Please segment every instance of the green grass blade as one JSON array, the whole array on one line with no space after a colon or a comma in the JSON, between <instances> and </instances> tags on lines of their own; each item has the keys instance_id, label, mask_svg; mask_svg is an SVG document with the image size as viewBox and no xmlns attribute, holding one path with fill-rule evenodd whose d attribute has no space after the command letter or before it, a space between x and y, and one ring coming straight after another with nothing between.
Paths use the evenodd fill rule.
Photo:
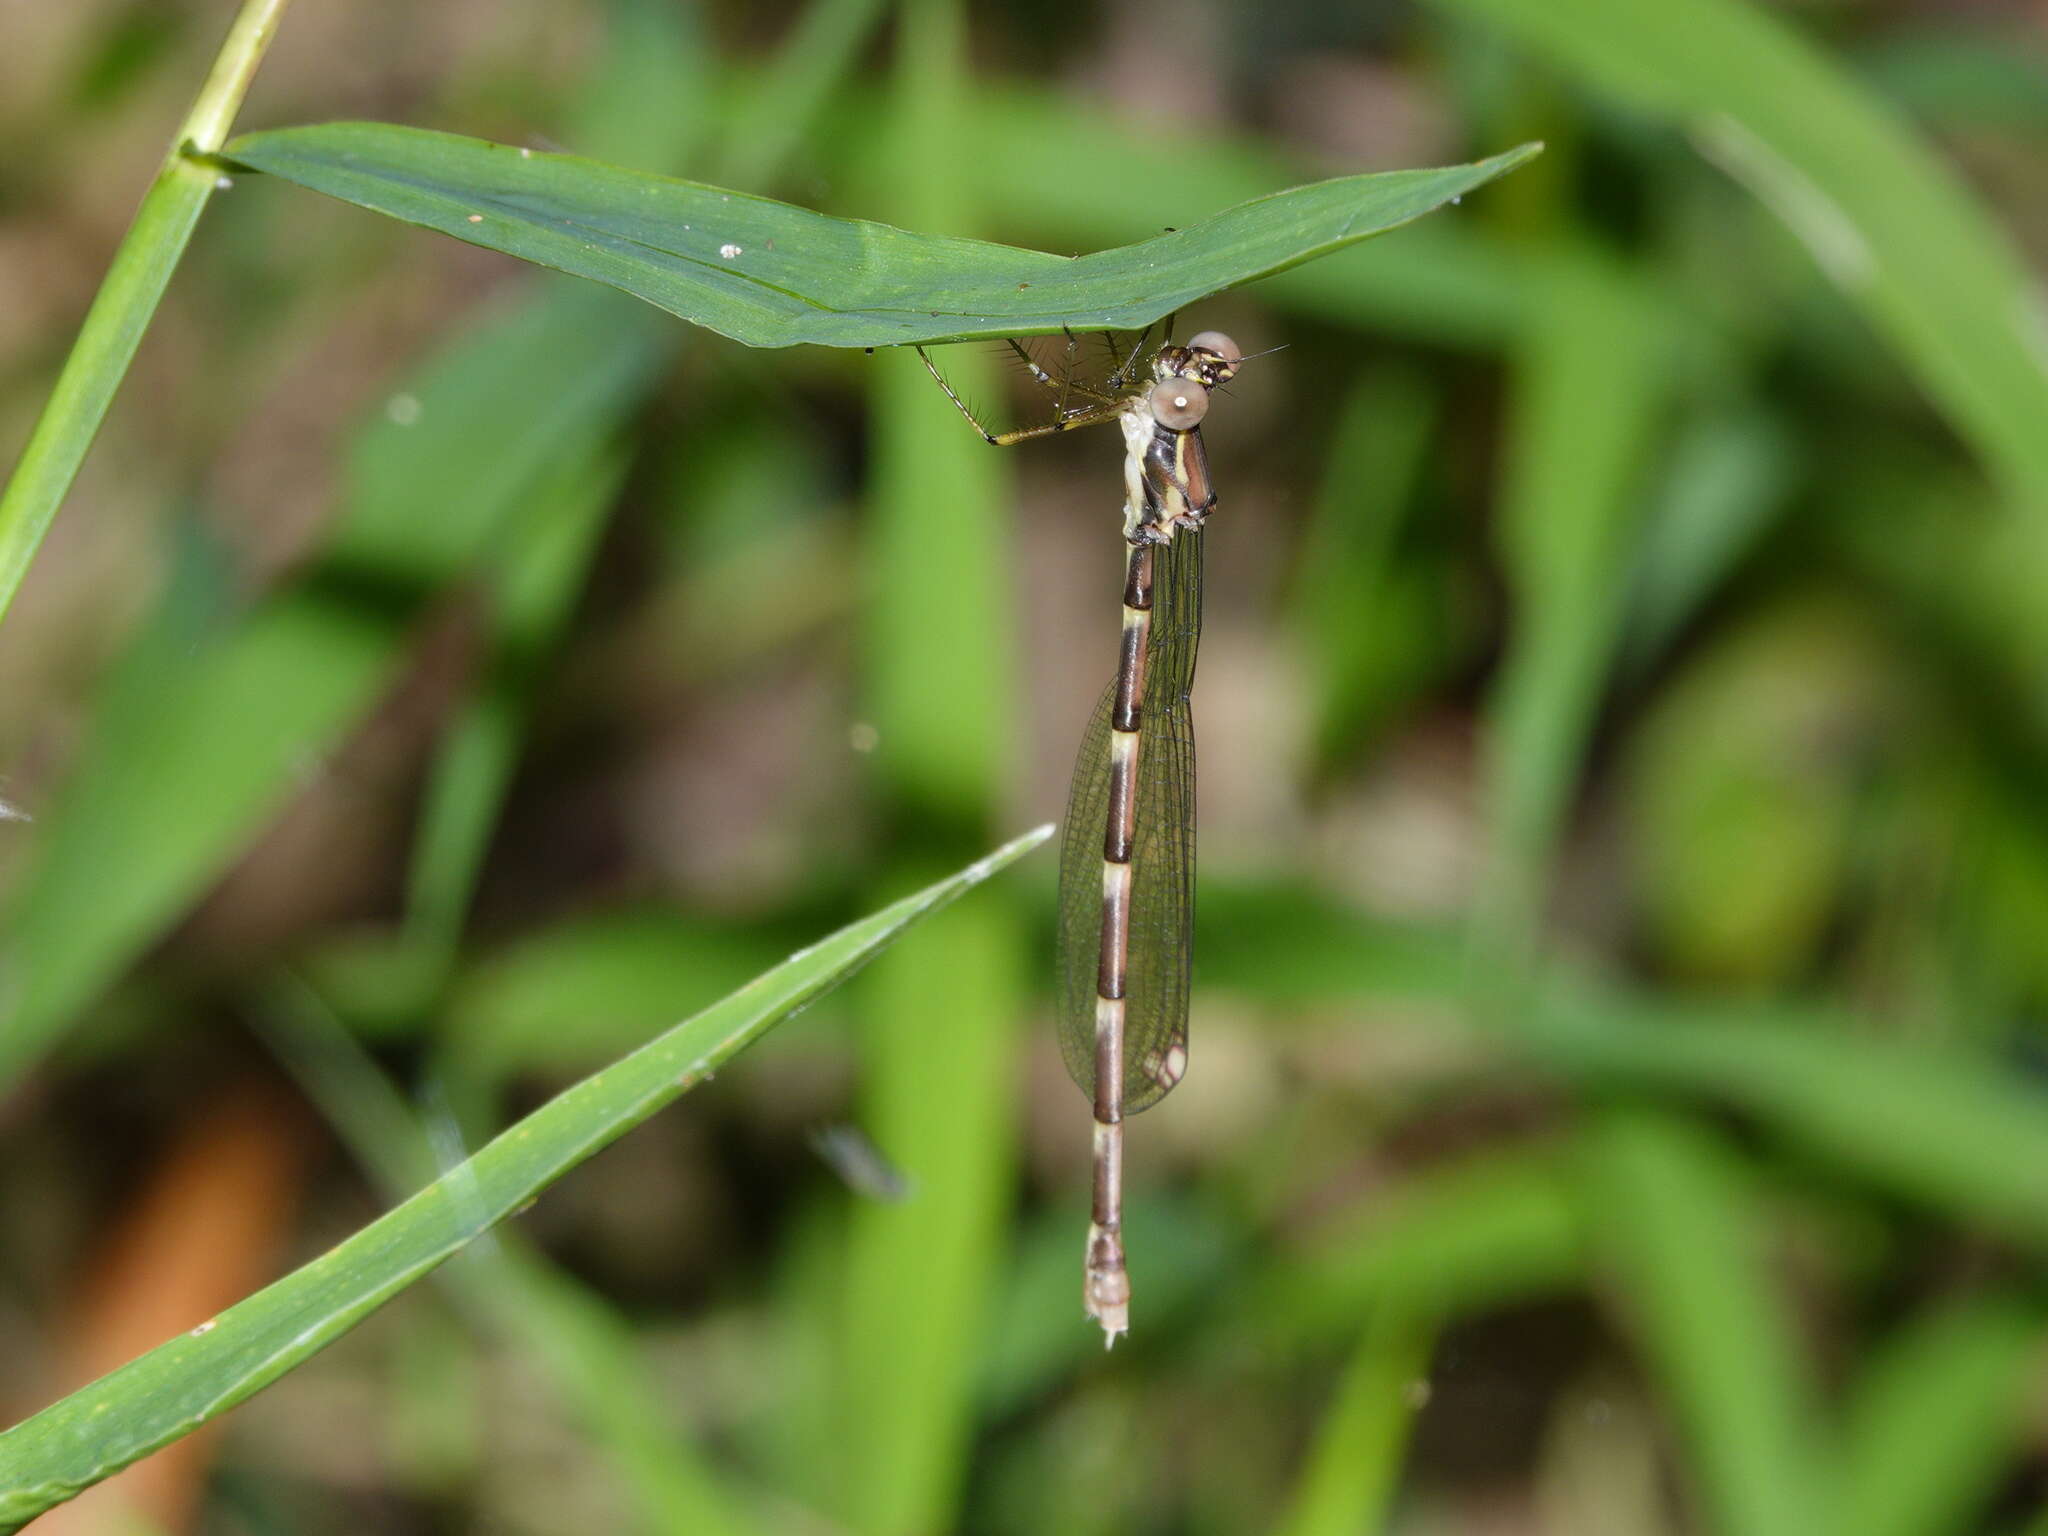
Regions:
<instances>
[{"instance_id":1,"label":"green grass blade","mask_svg":"<svg viewBox=\"0 0 2048 1536\"><path fill-rule=\"evenodd\" d=\"M1838 1478L1838 1499L1833 1528L1841 1536L1936 1536L1969 1528L2010 1464L2030 1440L2028 1398L2039 1371L2045 1329L2039 1308L2013 1297L1976 1298L1912 1321L1867 1364L1849 1397Z\"/></svg>"},{"instance_id":2,"label":"green grass blade","mask_svg":"<svg viewBox=\"0 0 2048 1536\"><path fill-rule=\"evenodd\" d=\"M1316 703L1316 769L1326 774L1345 762L1358 743L1440 670L1453 645L1435 591L1399 553L1402 530L1416 515L1415 504L1442 414L1441 391L1414 368L1385 367L1364 375L1348 394L1333 430L1310 525L1301 540L1291 599L1284 605L1297 638L1296 653Z\"/></svg>"},{"instance_id":3,"label":"green grass blade","mask_svg":"<svg viewBox=\"0 0 2048 1536\"><path fill-rule=\"evenodd\" d=\"M112 263L52 393L0 501L0 617L4 615L79 468L163 294L218 177L217 171L176 155L158 173Z\"/></svg>"},{"instance_id":4,"label":"green grass blade","mask_svg":"<svg viewBox=\"0 0 2048 1536\"><path fill-rule=\"evenodd\" d=\"M1662 471L1629 586L1627 656L1630 671L1639 677L1784 510L1798 453L1792 434L1764 408L1746 401L1691 420L1683 428Z\"/></svg>"},{"instance_id":5,"label":"green grass blade","mask_svg":"<svg viewBox=\"0 0 2048 1536\"><path fill-rule=\"evenodd\" d=\"M1340 1382L1336 1398L1321 1424L1287 1518L1276 1529L1284 1536L1370 1536L1386 1527L1412 1422L1421 1401L1415 1387L1426 1380L1438 1326L1429 1313L1384 1303L1376 1306Z\"/></svg>"},{"instance_id":6,"label":"green grass blade","mask_svg":"<svg viewBox=\"0 0 2048 1536\"><path fill-rule=\"evenodd\" d=\"M286 0L246 0L205 83L114 257L45 408L0 499L0 616L2 620L101 423L219 177L217 168L187 156L186 146L208 154L219 148L277 26Z\"/></svg>"},{"instance_id":7,"label":"green grass blade","mask_svg":"<svg viewBox=\"0 0 2048 1536\"><path fill-rule=\"evenodd\" d=\"M109 1474L206 1423L274 1381L536 1196L550 1183L689 1089L766 1029L822 995L918 920L992 875L1051 835L1046 826L1017 839L956 874L841 930L550 1101L424 1190L315 1261L221 1314L0 1435L0 1529L11 1530Z\"/></svg>"},{"instance_id":8,"label":"green grass blade","mask_svg":"<svg viewBox=\"0 0 2048 1536\"><path fill-rule=\"evenodd\" d=\"M2038 510L2048 502L2048 358L2040 344L2045 318L2022 263L2008 241L1959 181L1895 114L1779 17L1739 0L1436 0L1445 8L1492 23L1600 87L1684 123L1705 152L1744 182L1804 240L1827 275L1866 310L1952 422L2015 496Z\"/></svg>"},{"instance_id":9,"label":"green grass blade","mask_svg":"<svg viewBox=\"0 0 2048 1536\"><path fill-rule=\"evenodd\" d=\"M1501 525L1502 563L1513 596L1512 636L1490 706L1488 771L1493 870L1481 915L1486 935L1513 953L1525 952L1539 915L1545 873L1621 631L1627 575L1635 555L1640 476L1650 436L1658 429L1669 366L1656 317L1644 309L1636 291L1593 258L1565 258L1551 267L1520 347Z\"/></svg>"},{"instance_id":10,"label":"green grass blade","mask_svg":"<svg viewBox=\"0 0 2048 1536\"><path fill-rule=\"evenodd\" d=\"M338 123L243 135L222 151L226 160L464 240L624 290L697 324L752 346L872 347L1097 328L1138 329L1215 293L1289 268L1408 222L1513 168L1538 151L1528 145L1473 165L1339 178L1258 198L1149 241L1075 258L831 217L764 198L581 159L394 125Z\"/></svg>"},{"instance_id":11,"label":"green grass blade","mask_svg":"<svg viewBox=\"0 0 2048 1536\"><path fill-rule=\"evenodd\" d=\"M1595 1134L1590 1152L1587 1219L1596 1251L1604 1258L1615 1306L1635 1327L1642 1350L1681 1428L1680 1440L1707 1528L1726 1536L1801 1536L1814 1530L1815 1471L1798 1345L1763 1252L1758 1209L1731 1158L1703 1132L1673 1117L1617 1112Z\"/></svg>"}]
</instances>

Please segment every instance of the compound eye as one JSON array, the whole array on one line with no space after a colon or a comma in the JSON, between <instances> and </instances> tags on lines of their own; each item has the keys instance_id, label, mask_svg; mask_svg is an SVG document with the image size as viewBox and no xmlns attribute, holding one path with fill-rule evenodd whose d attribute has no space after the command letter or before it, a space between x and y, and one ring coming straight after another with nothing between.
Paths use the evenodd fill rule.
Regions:
<instances>
[{"instance_id":1,"label":"compound eye","mask_svg":"<svg viewBox=\"0 0 2048 1536\"><path fill-rule=\"evenodd\" d=\"M1161 424L1175 431L1186 431L1195 427L1205 416L1209 401L1209 391L1200 382L1179 378L1170 378L1156 383L1151 390L1150 403L1153 415Z\"/></svg>"},{"instance_id":2,"label":"compound eye","mask_svg":"<svg viewBox=\"0 0 2048 1536\"><path fill-rule=\"evenodd\" d=\"M1219 331L1210 330L1198 333L1190 339L1187 345L1189 349L1209 352L1223 359L1226 363L1234 365L1243 359L1241 348L1229 336Z\"/></svg>"}]
</instances>

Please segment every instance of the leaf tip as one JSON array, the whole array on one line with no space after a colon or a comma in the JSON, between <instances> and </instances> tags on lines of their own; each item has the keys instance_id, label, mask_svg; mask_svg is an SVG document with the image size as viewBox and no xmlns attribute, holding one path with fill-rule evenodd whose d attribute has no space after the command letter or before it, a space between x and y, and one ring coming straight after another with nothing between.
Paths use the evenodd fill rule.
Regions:
<instances>
[{"instance_id":1,"label":"leaf tip","mask_svg":"<svg viewBox=\"0 0 2048 1536\"><path fill-rule=\"evenodd\" d=\"M1047 822L1031 829L997 848L974 865L966 872L973 881L985 878L1048 840L1055 830L1055 823Z\"/></svg>"}]
</instances>

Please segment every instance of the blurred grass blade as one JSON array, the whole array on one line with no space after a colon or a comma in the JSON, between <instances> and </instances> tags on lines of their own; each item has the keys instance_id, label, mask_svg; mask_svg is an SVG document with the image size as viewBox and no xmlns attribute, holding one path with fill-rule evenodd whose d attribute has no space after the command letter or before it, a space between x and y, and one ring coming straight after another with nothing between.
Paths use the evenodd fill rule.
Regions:
<instances>
[{"instance_id":1,"label":"blurred grass blade","mask_svg":"<svg viewBox=\"0 0 2048 1536\"><path fill-rule=\"evenodd\" d=\"M1825 273L1866 309L1950 420L2024 506L2048 509L2048 355L2040 341L2046 324L2035 290L2010 243L1959 181L1881 101L1807 43L1786 20L1742 0L1435 0L1446 9L1487 20L1603 88L1681 121L1707 154L1744 182L1804 240Z\"/></svg>"},{"instance_id":2,"label":"blurred grass blade","mask_svg":"<svg viewBox=\"0 0 2048 1536\"><path fill-rule=\"evenodd\" d=\"M626 468L624 454L611 444L594 444L545 468L528 499L485 564L491 635L489 674L450 719L428 778L408 878L406 941L418 947L420 981L438 993L452 971L471 895L516 762L533 659L551 654L583 578Z\"/></svg>"},{"instance_id":3,"label":"blurred grass blade","mask_svg":"<svg viewBox=\"0 0 2048 1536\"><path fill-rule=\"evenodd\" d=\"M516 766L537 659L552 655L582 586L627 462L625 454L607 443L543 468L540 485L483 564L490 609L489 674L455 707L430 770L409 873L405 939L413 948L412 974L422 1012L449 979L477 879ZM713 65L694 11L655 0L610 0L602 66L582 89L568 128L571 141L598 154L638 153L663 164L682 164L711 126L704 107Z\"/></svg>"},{"instance_id":4,"label":"blurred grass blade","mask_svg":"<svg viewBox=\"0 0 2048 1536\"><path fill-rule=\"evenodd\" d=\"M1673 1117L1618 1111L1593 1135L1585 1194L1592 1241L1607 1266L1612 1303L1633 1326L1650 1369L1681 1429L1679 1439L1706 1528L1726 1536L1810 1536L1818 1512L1801 1352L1763 1251L1760 1211L1730 1158L1705 1132Z\"/></svg>"},{"instance_id":5,"label":"blurred grass blade","mask_svg":"<svg viewBox=\"0 0 2048 1536\"><path fill-rule=\"evenodd\" d=\"M599 160L632 155L646 163L663 166L687 164L714 128L719 70L715 51L704 33L702 7L659 0L607 0L603 7L604 45L595 68L570 98L562 131L565 143Z\"/></svg>"},{"instance_id":6,"label":"blurred grass blade","mask_svg":"<svg viewBox=\"0 0 2048 1536\"><path fill-rule=\"evenodd\" d=\"M0 936L0 1089L16 1078L143 947L184 909L285 798L298 775L327 751L346 722L367 705L395 656L398 639L377 616L322 602L287 601L264 604L224 636L216 632L179 651L158 647L159 626L146 626L101 693L85 752L54 813L40 820L28 872Z\"/></svg>"},{"instance_id":7,"label":"blurred grass blade","mask_svg":"<svg viewBox=\"0 0 2048 1536\"><path fill-rule=\"evenodd\" d=\"M212 1420L295 1367L492 1226L525 1205L556 1179L685 1092L765 1030L829 990L921 917L947 904L1048 838L1051 827L1040 827L954 875L841 930L550 1101L411 1199L292 1275L0 1435L0 1529L10 1531L121 1467Z\"/></svg>"},{"instance_id":8,"label":"blurred grass blade","mask_svg":"<svg viewBox=\"0 0 2048 1536\"><path fill-rule=\"evenodd\" d=\"M2039 1380L2048 1334L2039 1306L2008 1296L1974 1298L1912 1321L1870 1361L1849 1394L1837 1480L1838 1498L1832 1529L1841 1536L1937 1536L1973 1528L2014 1455L2022 1454L2032 1438L2030 1399Z\"/></svg>"},{"instance_id":9,"label":"blurred grass blade","mask_svg":"<svg viewBox=\"0 0 2048 1536\"><path fill-rule=\"evenodd\" d=\"M1208 983L1283 1006L1330 999L1401 998L1443 1005L1458 996L1465 971L1466 944L1450 923L1391 920L1347 905L1306 881L1265 880L1245 883L1217 878L1205 880L1196 920L1197 947Z\"/></svg>"},{"instance_id":10,"label":"blurred grass blade","mask_svg":"<svg viewBox=\"0 0 2048 1536\"><path fill-rule=\"evenodd\" d=\"M286 0L245 0L209 75L117 251L42 414L0 498L0 621L4 616L113 399L203 209L221 179L216 168L186 155L187 146L207 155L219 149L278 24Z\"/></svg>"},{"instance_id":11,"label":"blurred grass blade","mask_svg":"<svg viewBox=\"0 0 2048 1536\"><path fill-rule=\"evenodd\" d=\"M1346 396L1332 435L1309 528L1301 539L1293 596L1285 606L1298 638L1298 661L1316 696L1316 769L1327 774L1344 765L1360 741L1440 669L1454 642L1441 638L1457 632L1435 608L1437 587L1424 584L1397 553L1403 528L1410 522L1441 415L1441 391L1418 369L1394 365L1364 373Z\"/></svg>"},{"instance_id":12,"label":"blurred grass blade","mask_svg":"<svg viewBox=\"0 0 2048 1536\"><path fill-rule=\"evenodd\" d=\"M1532 1149L1489 1155L1413 1177L1391 1199L1373 1198L1329 1232L1302 1244L1274 1269L1247 1309L1266 1320L1272 1336L1289 1347L1305 1345L1320 1351L1334 1338L1354 1333L1359 1317L1382 1304L1412 1315L1428 1308L1447 1318L1574 1288L1582 1283L1586 1265L1583 1215L1573 1194L1572 1172L1553 1151Z\"/></svg>"},{"instance_id":13,"label":"blurred grass blade","mask_svg":"<svg viewBox=\"0 0 2048 1536\"><path fill-rule=\"evenodd\" d=\"M563 918L466 963L437 1030L450 1068L474 1080L499 1080L516 1073L578 1071L641 1038L690 999L727 991L773 959L777 950L770 932L758 925L715 924L665 904L628 906ZM605 1020L583 1022L590 996L608 1000Z\"/></svg>"},{"instance_id":14,"label":"blurred grass blade","mask_svg":"<svg viewBox=\"0 0 2048 1536\"><path fill-rule=\"evenodd\" d=\"M2048 1098L1995 1062L1971 1051L1942 1051L1885 1042L1829 1014L1808 1011L1775 1024L1762 1011L1681 1006L1647 1001L1600 1002L1581 996L1545 1002L1523 1037L1533 1050L1592 1082L1641 1092L1678 1093L1740 1110L1883 1188L1909 1197L1951 1217L1981 1222L2021 1242L2038 1254L2048 1254L2048 1192L2037 1172L2048 1165Z\"/></svg>"},{"instance_id":15,"label":"blurred grass blade","mask_svg":"<svg viewBox=\"0 0 2048 1536\"><path fill-rule=\"evenodd\" d=\"M397 665L426 601L467 570L533 496L556 497L561 466L591 463L651 375L656 345L637 307L583 286L562 284L542 302L495 318L449 348L354 445L347 515L310 573L212 637L168 653L143 636L120 683L103 695L90 744L56 812L40 822L30 870L0 932L0 1086L5 1084L222 870L369 703Z\"/></svg>"},{"instance_id":16,"label":"blurred grass blade","mask_svg":"<svg viewBox=\"0 0 2048 1536\"><path fill-rule=\"evenodd\" d=\"M721 176L738 186L766 186L781 172L804 139L822 102L847 74L884 11L882 0L814 0L803 9L789 38L758 81L729 114L718 159Z\"/></svg>"},{"instance_id":17,"label":"blurred grass blade","mask_svg":"<svg viewBox=\"0 0 2048 1536\"><path fill-rule=\"evenodd\" d=\"M921 953L884 957L855 992L861 1077L858 1122L917 1186L918 1198L893 1205L858 1201L847 1232L832 1436L811 1452L835 1470L844 1526L867 1536L954 1529L967 1476L977 1349L991 1304L1014 1182L1016 1033L1026 1012L1027 930L1014 903L990 899L944 914ZM869 599L862 641L864 707L878 739L871 759L885 800L881 820L915 833L897 840L887 880L910 885L978 843L1004 785L1018 706L1010 613L1009 464L964 429L912 355L891 353L864 371L872 391L870 511L863 530ZM965 7L953 0L912 0L899 11L885 152L856 175L869 202L922 227L972 227L976 219L960 124L967 95ZM980 359L961 358L971 388Z\"/></svg>"},{"instance_id":18,"label":"blurred grass blade","mask_svg":"<svg viewBox=\"0 0 2048 1536\"><path fill-rule=\"evenodd\" d=\"M338 123L241 135L222 151L226 160L464 240L627 291L683 318L750 345L872 347L1097 328L1138 329L1212 294L1288 268L1408 222L1510 170L1538 151L1530 144L1473 165L1338 178L1263 197L1138 244L1075 258L831 217L772 200L582 159L393 125Z\"/></svg>"},{"instance_id":19,"label":"blurred grass blade","mask_svg":"<svg viewBox=\"0 0 2048 1536\"><path fill-rule=\"evenodd\" d=\"M1366 1327L1339 1384L1336 1399L1320 1425L1288 1517L1276 1529L1284 1536L1369 1536L1386 1528L1414 1415L1424 1400L1417 1388L1426 1383L1437 1327L1431 1313L1382 1302L1371 1309Z\"/></svg>"},{"instance_id":20,"label":"blurred grass blade","mask_svg":"<svg viewBox=\"0 0 2048 1536\"><path fill-rule=\"evenodd\" d=\"M1511 953L1525 953L1539 916L1544 877L1600 696L1615 659L1640 502L1638 481L1650 436L1659 427L1669 369L1662 328L1635 291L1592 256L1563 256L1548 271L1516 358L1514 407L1502 496L1500 554L1513 599L1512 634L1489 708L1488 789L1494 871L1480 916L1484 933Z\"/></svg>"},{"instance_id":21,"label":"blurred grass blade","mask_svg":"<svg viewBox=\"0 0 2048 1536\"><path fill-rule=\"evenodd\" d=\"M1662 471L1632 577L1629 581L1627 655L1630 672L1640 675L1686 625L1732 569L1750 551L1782 510L1792 485L1797 448L1791 433L1763 406L1745 401L1686 422Z\"/></svg>"}]
</instances>

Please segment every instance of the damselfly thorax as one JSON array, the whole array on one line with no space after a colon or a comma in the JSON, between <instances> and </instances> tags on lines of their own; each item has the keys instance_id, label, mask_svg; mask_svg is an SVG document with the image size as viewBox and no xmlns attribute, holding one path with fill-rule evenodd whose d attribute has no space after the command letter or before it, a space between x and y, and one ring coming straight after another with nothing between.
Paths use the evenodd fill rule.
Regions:
<instances>
[{"instance_id":1,"label":"damselfly thorax","mask_svg":"<svg viewBox=\"0 0 2048 1536\"><path fill-rule=\"evenodd\" d=\"M1092 1215L1085 1256L1084 1305L1111 1343L1127 1329L1130 1286L1122 1240L1123 1119L1162 1099L1185 1073L1194 885L1195 763L1190 696L1201 622L1201 528L1216 501L1200 430L1213 389L1231 380L1243 356L1235 343L1219 332L1202 332L1180 347L1167 342L1144 360L1142 339L1099 386L1074 377L1075 338L1067 337L1068 366L1060 376L1047 371L1015 340L1008 344L1039 382L1060 395L1052 423L1000 434L988 431L919 350L943 390L987 442L1004 445L1091 425L1119 422L1125 439L1122 628L1117 669L1083 735L1063 831L1059 907L1059 1036L1067 1069L1091 1100L1095 1128Z\"/></svg>"}]
</instances>

